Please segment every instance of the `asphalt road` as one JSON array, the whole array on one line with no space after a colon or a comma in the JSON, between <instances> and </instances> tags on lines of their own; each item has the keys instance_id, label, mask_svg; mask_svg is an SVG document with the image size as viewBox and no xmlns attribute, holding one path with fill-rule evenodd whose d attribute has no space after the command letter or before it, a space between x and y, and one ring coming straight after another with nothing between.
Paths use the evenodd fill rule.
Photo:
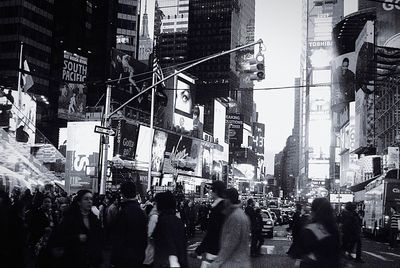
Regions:
<instances>
[{"instance_id":1,"label":"asphalt road","mask_svg":"<svg viewBox=\"0 0 400 268\"><path fill-rule=\"evenodd\" d=\"M276 268L283 267L295 267L295 261L286 255L286 253L290 246L291 242L287 236L288 234L285 230L287 226L276 226L274 232L274 237L271 239L265 239L264 245L262 247L262 253L263 255L257 258L252 258L252 267L256 268L267 267ZM389 250L387 244L366 239L362 239L362 257L365 263L356 263L352 261L346 261L346 268L354 267L355 268L361 267L394 268L400 268L400 249L393 250ZM188 248L189 252L194 250L198 245L202 235L200 234L190 242ZM200 268L200 260L194 259L189 257L190 268Z\"/></svg>"}]
</instances>

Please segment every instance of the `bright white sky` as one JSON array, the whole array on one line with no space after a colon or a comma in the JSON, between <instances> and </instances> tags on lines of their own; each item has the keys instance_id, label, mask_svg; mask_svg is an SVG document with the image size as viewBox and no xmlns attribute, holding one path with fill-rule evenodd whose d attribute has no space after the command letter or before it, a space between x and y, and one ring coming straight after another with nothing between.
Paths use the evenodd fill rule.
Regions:
<instances>
[{"instance_id":1,"label":"bright white sky","mask_svg":"<svg viewBox=\"0 0 400 268\"><path fill-rule=\"evenodd\" d=\"M266 49L265 54L266 78L264 81L255 83L255 88L278 87L294 85L294 79L300 75L300 64L302 25L301 19L302 9L301 0L256 0L256 18L255 22L256 40L263 39ZM259 91L255 91L254 97L259 115L259 122L265 123L265 164L267 168L267 173L273 174L274 164L274 155L283 149L286 143L287 137L291 135L294 124L294 89L278 89L280 90Z\"/></svg>"}]
</instances>

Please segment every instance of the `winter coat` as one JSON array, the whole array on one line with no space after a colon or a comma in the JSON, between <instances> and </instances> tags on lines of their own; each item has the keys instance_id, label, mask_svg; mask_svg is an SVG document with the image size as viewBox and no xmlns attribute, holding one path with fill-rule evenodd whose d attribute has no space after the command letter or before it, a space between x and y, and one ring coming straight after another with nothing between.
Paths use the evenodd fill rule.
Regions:
<instances>
[{"instance_id":1,"label":"winter coat","mask_svg":"<svg viewBox=\"0 0 400 268\"><path fill-rule=\"evenodd\" d=\"M77 209L74 208L66 212L66 213L58 227L54 230L49 242L49 246L53 249L61 249L62 255L61 259L62 267L71 267L84 268L99 267L101 263L102 259L103 233L99 219L91 211L89 214L89 229L85 226L81 212ZM79 236L80 234L84 234L88 237L85 242L80 241Z\"/></svg>"},{"instance_id":2,"label":"winter coat","mask_svg":"<svg viewBox=\"0 0 400 268\"><path fill-rule=\"evenodd\" d=\"M224 223L226 215L224 213L225 206L224 201L220 201L216 206L211 208L208 225L207 232L201 244L197 247L195 251L199 255L206 252L215 255L217 255L220 249L220 242L222 227Z\"/></svg>"},{"instance_id":3,"label":"winter coat","mask_svg":"<svg viewBox=\"0 0 400 268\"><path fill-rule=\"evenodd\" d=\"M248 217L239 205L233 205L226 209L226 219L222 229L221 240L221 248L216 259L210 264L209 268L215 268L219 267L224 268L251 268L249 240L250 224Z\"/></svg>"},{"instance_id":4,"label":"winter coat","mask_svg":"<svg viewBox=\"0 0 400 268\"><path fill-rule=\"evenodd\" d=\"M147 220L144 212L141 208L137 200L130 200L122 202L120 211L118 213L115 222L112 226L111 231L112 246L111 261L112 264L118 267L141 267L145 258L145 252L147 245Z\"/></svg>"},{"instance_id":5,"label":"winter coat","mask_svg":"<svg viewBox=\"0 0 400 268\"><path fill-rule=\"evenodd\" d=\"M179 263L181 268L188 268L187 253L187 245L184 226L182 222L179 218L175 216L175 211L171 210L172 211L164 211L160 212L156 226L153 233L154 249L155 250L153 267L156 268L166 267L170 267L169 262L169 257L173 255L177 257Z\"/></svg>"},{"instance_id":6,"label":"winter coat","mask_svg":"<svg viewBox=\"0 0 400 268\"><path fill-rule=\"evenodd\" d=\"M330 234L322 224L316 223L311 223L306 225L304 229L301 231L299 239L299 246L301 250L301 259L302 259L300 267L303 268L318 268L322 267L327 268L336 268L340 267L340 251L339 238L334 235Z\"/></svg>"}]
</instances>

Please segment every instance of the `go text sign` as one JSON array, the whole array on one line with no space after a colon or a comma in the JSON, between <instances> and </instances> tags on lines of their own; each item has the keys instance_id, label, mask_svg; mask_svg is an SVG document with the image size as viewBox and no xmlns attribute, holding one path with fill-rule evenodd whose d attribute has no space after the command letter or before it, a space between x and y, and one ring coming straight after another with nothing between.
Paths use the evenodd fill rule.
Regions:
<instances>
[{"instance_id":1,"label":"go text sign","mask_svg":"<svg viewBox=\"0 0 400 268\"><path fill-rule=\"evenodd\" d=\"M229 139L229 143L232 143L240 145L243 141L243 115L241 114L236 113L226 114L225 126L227 138L228 141Z\"/></svg>"}]
</instances>

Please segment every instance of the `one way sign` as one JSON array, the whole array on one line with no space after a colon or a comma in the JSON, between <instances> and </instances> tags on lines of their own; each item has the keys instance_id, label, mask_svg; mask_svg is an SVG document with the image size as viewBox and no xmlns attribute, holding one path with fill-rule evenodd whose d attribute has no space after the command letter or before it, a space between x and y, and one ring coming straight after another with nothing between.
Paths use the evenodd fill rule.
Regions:
<instances>
[{"instance_id":1,"label":"one way sign","mask_svg":"<svg viewBox=\"0 0 400 268\"><path fill-rule=\"evenodd\" d=\"M114 136L115 135L115 131L109 128L107 128L100 126L95 126L94 132L96 133L103 134L111 136Z\"/></svg>"}]
</instances>

